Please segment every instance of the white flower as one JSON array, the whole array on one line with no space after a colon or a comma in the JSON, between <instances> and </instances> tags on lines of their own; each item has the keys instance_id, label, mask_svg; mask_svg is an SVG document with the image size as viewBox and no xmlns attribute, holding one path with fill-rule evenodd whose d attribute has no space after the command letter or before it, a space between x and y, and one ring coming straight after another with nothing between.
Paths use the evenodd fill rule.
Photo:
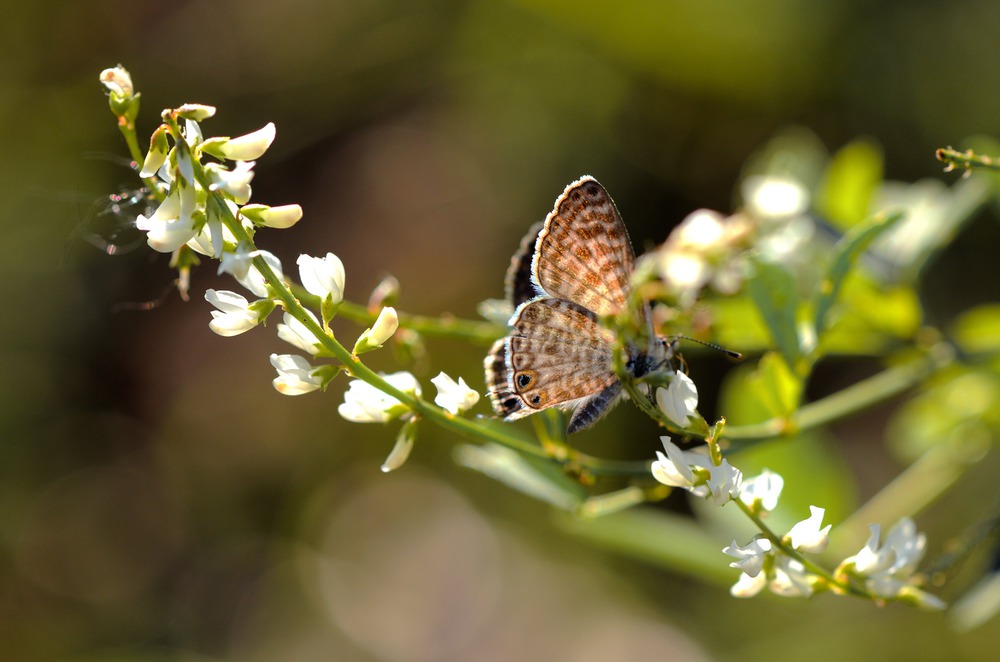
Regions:
<instances>
[{"instance_id":1,"label":"white flower","mask_svg":"<svg viewBox=\"0 0 1000 662\"><path fill-rule=\"evenodd\" d=\"M278 377L273 380L274 387L281 393L287 395L299 395L314 391L322 387L322 379L318 376L311 374L315 369L306 359L298 355L282 354L270 354L270 361L278 373Z\"/></svg>"},{"instance_id":2,"label":"white flower","mask_svg":"<svg viewBox=\"0 0 1000 662\"><path fill-rule=\"evenodd\" d=\"M416 428L416 420L410 420L405 423L398 434L393 448L381 467L382 472L387 473L401 467L409 457L415 440Z\"/></svg>"},{"instance_id":3,"label":"white flower","mask_svg":"<svg viewBox=\"0 0 1000 662\"><path fill-rule=\"evenodd\" d=\"M667 417L671 421L682 428L686 426L690 418L696 414L698 399L698 393L695 384L685 373L676 372L667 388L657 388L656 393L656 401L659 408Z\"/></svg>"},{"instance_id":4,"label":"white flower","mask_svg":"<svg viewBox=\"0 0 1000 662\"><path fill-rule=\"evenodd\" d=\"M147 234L147 244L156 251L166 253L172 253L190 240L196 234L190 223L183 223L179 219L167 220L158 219L155 214L148 218L142 215L138 215L135 222L135 227Z\"/></svg>"},{"instance_id":5,"label":"white flower","mask_svg":"<svg viewBox=\"0 0 1000 662\"><path fill-rule=\"evenodd\" d=\"M195 122L213 117L216 113L216 108L205 104L187 103L173 110L175 116Z\"/></svg>"},{"instance_id":6,"label":"white flower","mask_svg":"<svg viewBox=\"0 0 1000 662\"><path fill-rule=\"evenodd\" d=\"M745 573L741 573L736 583L730 588L730 592L734 597L747 598L757 595L768 583L768 578L766 574L762 572L753 577Z\"/></svg>"},{"instance_id":7,"label":"white flower","mask_svg":"<svg viewBox=\"0 0 1000 662\"><path fill-rule=\"evenodd\" d=\"M251 265L252 259L260 254L260 250L252 250L249 244L240 242L234 251L224 251L221 257L217 273L221 274L225 272L231 273L237 280L246 278Z\"/></svg>"},{"instance_id":8,"label":"white flower","mask_svg":"<svg viewBox=\"0 0 1000 662\"><path fill-rule=\"evenodd\" d=\"M465 411L474 406L480 400L480 394L468 387L463 378L459 377L458 383L442 371L436 377L431 380L438 392L435 398L435 404L455 415Z\"/></svg>"},{"instance_id":9,"label":"white flower","mask_svg":"<svg viewBox=\"0 0 1000 662\"><path fill-rule=\"evenodd\" d=\"M228 291L217 291L213 289L208 289L205 294L205 299L219 310L210 311L213 318L209 325L212 331L224 337L229 337L241 334L255 327L259 322L258 312L249 309L249 304L246 298L234 292Z\"/></svg>"},{"instance_id":10,"label":"white flower","mask_svg":"<svg viewBox=\"0 0 1000 662\"><path fill-rule=\"evenodd\" d=\"M771 541L765 538L758 538L753 540L744 547L740 547L734 539L729 547L723 548L724 553L738 560L730 563L730 567L741 569L747 576L756 577L761 571L766 557L771 553L772 547Z\"/></svg>"},{"instance_id":11,"label":"white flower","mask_svg":"<svg viewBox=\"0 0 1000 662\"><path fill-rule=\"evenodd\" d=\"M808 190L795 178L773 176L748 176L741 184L742 194L748 213L759 218L785 218L801 214L808 209L810 198Z\"/></svg>"},{"instance_id":12,"label":"white flower","mask_svg":"<svg viewBox=\"0 0 1000 662\"><path fill-rule=\"evenodd\" d=\"M247 203L251 196L252 190L250 184L255 174L252 169L255 163L254 161L238 161L231 170L218 163L207 163L204 168L211 180L209 191L220 191L229 195L238 204L242 205Z\"/></svg>"},{"instance_id":13,"label":"white flower","mask_svg":"<svg viewBox=\"0 0 1000 662\"><path fill-rule=\"evenodd\" d=\"M275 138L276 132L274 123L269 123L262 128L249 134L233 138L214 138L206 142L203 146L206 150L213 154L229 160L240 161L254 161L264 154Z\"/></svg>"},{"instance_id":14,"label":"white flower","mask_svg":"<svg viewBox=\"0 0 1000 662\"><path fill-rule=\"evenodd\" d=\"M199 145L203 140L203 134L200 126L196 119L189 117L185 119L184 126L182 133L185 143L192 147ZM195 104L190 104L190 106L197 106L198 108L192 110L192 114L197 115L206 112L210 112L213 116L216 108L209 106L202 106Z\"/></svg>"},{"instance_id":15,"label":"white flower","mask_svg":"<svg viewBox=\"0 0 1000 662\"><path fill-rule=\"evenodd\" d=\"M219 215L213 213L208 216L206 222L196 236L187 243L188 247L200 254L215 257L221 260L224 254L224 247L226 243L232 244L237 243L237 239L227 225L223 224ZM234 201L224 198L224 202L234 215L238 213L239 207ZM245 228L248 223L244 223Z\"/></svg>"},{"instance_id":16,"label":"white flower","mask_svg":"<svg viewBox=\"0 0 1000 662\"><path fill-rule=\"evenodd\" d=\"M699 209L689 214L671 233L669 240L675 249L693 250L700 252L706 252L714 249L726 238L725 221L722 215L715 211L706 209Z\"/></svg>"},{"instance_id":17,"label":"white flower","mask_svg":"<svg viewBox=\"0 0 1000 662\"><path fill-rule=\"evenodd\" d=\"M251 268L247 273L246 277L242 278L237 278L238 282L256 295L262 298L268 298L268 293L264 279L256 268ZM260 250L259 254L270 267L278 279L284 279L280 260L271 253L265 250Z\"/></svg>"},{"instance_id":18,"label":"white flower","mask_svg":"<svg viewBox=\"0 0 1000 662\"><path fill-rule=\"evenodd\" d=\"M925 550L926 536L917 532L915 524L910 518L903 518L892 527L886 535L884 544L879 545L880 527L874 524L869 527L871 534L864 548L855 555L842 562L841 566L852 566L856 574L865 577L866 587L876 596L909 602L925 608L941 609L947 606L940 599L919 589L910 583L911 576L922 558Z\"/></svg>"},{"instance_id":19,"label":"white flower","mask_svg":"<svg viewBox=\"0 0 1000 662\"><path fill-rule=\"evenodd\" d=\"M397 399L362 381L356 379L351 381L344 395L344 402L338 406L338 413L347 420L358 422L386 422L406 412L407 408ZM399 390L417 396L421 394L419 383L413 375L404 371L382 376L390 384Z\"/></svg>"},{"instance_id":20,"label":"white flower","mask_svg":"<svg viewBox=\"0 0 1000 662\"><path fill-rule=\"evenodd\" d=\"M132 81L129 72L120 66L103 70L100 75L99 80L111 94L120 97L126 98L134 96L134 90Z\"/></svg>"},{"instance_id":21,"label":"white flower","mask_svg":"<svg viewBox=\"0 0 1000 662\"><path fill-rule=\"evenodd\" d=\"M334 253L328 253L322 258L315 257L305 254L300 255L297 261L301 284L307 291L323 299L329 296L334 304L340 303L343 299L343 295L345 283L345 270L342 262Z\"/></svg>"},{"instance_id":22,"label":"white flower","mask_svg":"<svg viewBox=\"0 0 1000 662\"><path fill-rule=\"evenodd\" d=\"M777 505L780 494L783 488L783 477L765 468L760 475L743 479L739 497L744 503L753 508L755 503L759 504L759 508L765 511L772 511Z\"/></svg>"},{"instance_id":23,"label":"white flower","mask_svg":"<svg viewBox=\"0 0 1000 662\"><path fill-rule=\"evenodd\" d=\"M182 206L181 217L185 215L183 208L185 204L184 197L186 194L191 200L187 204L194 205L194 188L195 182L193 161L191 153L189 149L182 148L175 150L176 160L176 173L179 175L177 183L181 186L180 190L182 197L181 207Z\"/></svg>"},{"instance_id":24,"label":"white flower","mask_svg":"<svg viewBox=\"0 0 1000 662\"><path fill-rule=\"evenodd\" d=\"M720 465L713 465L709 466L710 476L707 481L707 485L712 495L715 505L722 506L738 496L742 479L742 473L731 465L727 459L723 459Z\"/></svg>"},{"instance_id":25,"label":"white flower","mask_svg":"<svg viewBox=\"0 0 1000 662\"><path fill-rule=\"evenodd\" d=\"M811 576L801 562L786 556L778 555L774 565L774 574L768 586L772 592L783 597L809 597L813 592Z\"/></svg>"},{"instance_id":26,"label":"white flower","mask_svg":"<svg viewBox=\"0 0 1000 662\"><path fill-rule=\"evenodd\" d=\"M893 551L895 555L895 560L887 572L899 576L907 576L913 573L916 569L925 552L926 540L925 534L917 532L916 526L911 518L903 518L892 527L886 535L885 546Z\"/></svg>"},{"instance_id":27,"label":"white flower","mask_svg":"<svg viewBox=\"0 0 1000 662\"><path fill-rule=\"evenodd\" d=\"M162 125L153 132L150 141L150 148L145 158L141 169L139 173L140 177L146 178L151 177L157 172L164 163L168 154L169 148L169 144L167 139L168 129L167 125Z\"/></svg>"},{"instance_id":28,"label":"white flower","mask_svg":"<svg viewBox=\"0 0 1000 662\"><path fill-rule=\"evenodd\" d=\"M319 352L318 340L314 334L300 321L286 311L283 315L283 323L277 324L277 334L280 339L315 356ZM318 326L319 322L311 311L305 311Z\"/></svg>"},{"instance_id":29,"label":"white flower","mask_svg":"<svg viewBox=\"0 0 1000 662\"><path fill-rule=\"evenodd\" d=\"M695 475L691 468L692 463L699 467L707 467L710 463L705 456L690 452L683 451L671 442L669 436L660 436L666 455L658 451L656 453L658 459L652 463L651 471L657 481L668 486L679 487L686 489L696 496L705 497L710 494L709 486L703 484L695 484L701 481Z\"/></svg>"},{"instance_id":30,"label":"white flower","mask_svg":"<svg viewBox=\"0 0 1000 662\"><path fill-rule=\"evenodd\" d=\"M787 535L791 542L791 548L808 553L822 553L826 548L829 542L829 533L831 525L820 528L825 512L823 508L810 506L811 516L807 519L799 522L793 526Z\"/></svg>"},{"instance_id":31,"label":"white flower","mask_svg":"<svg viewBox=\"0 0 1000 662\"><path fill-rule=\"evenodd\" d=\"M368 329L358 338L353 351L355 355L380 348L394 334L398 327L398 318L395 309L391 307L384 307L372 327Z\"/></svg>"},{"instance_id":32,"label":"white flower","mask_svg":"<svg viewBox=\"0 0 1000 662\"><path fill-rule=\"evenodd\" d=\"M895 561L895 551L887 546L880 547L881 526L876 523L869 526L870 535L864 547L855 555L845 560L843 564L853 564L855 570L859 575L868 576L886 571Z\"/></svg>"},{"instance_id":33,"label":"white flower","mask_svg":"<svg viewBox=\"0 0 1000 662\"><path fill-rule=\"evenodd\" d=\"M279 229L286 229L293 226L302 218L303 212L301 206L297 204L271 206L256 204L244 205L240 211L243 216L254 224Z\"/></svg>"}]
</instances>

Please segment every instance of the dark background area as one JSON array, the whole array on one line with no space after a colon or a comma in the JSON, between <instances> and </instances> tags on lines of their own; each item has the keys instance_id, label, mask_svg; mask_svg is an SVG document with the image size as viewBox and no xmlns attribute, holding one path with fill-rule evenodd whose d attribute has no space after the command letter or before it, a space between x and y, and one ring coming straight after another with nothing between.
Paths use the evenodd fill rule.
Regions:
<instances>
[{"instance_id":1,"label":"dark background area","mask_svg":"<svg viewBox=\"0 0 1000 662\"><path fill-rule=\"evenodd\" d=\"M163 108L194 102L218 106L218 116L201 124L207 135L238 135L275 121L278 139L256 168L253 202L303 205L306 217L291 230L260 232L259 243L279 256L291 274L298 254L335 252L346 265L348 298L361 303L386 272L402 282L401 311L475 318L476 302L501 295L504 269L524 230L545 215L564 186L584 173L596 176L614 196L638 251L660 242L687 213L701 206L729 212L742 165L769 138L790 126L804 126L832 151L862 135L882 145L888 179L952 179L933 158L933 150L976 134L999 135L1000 5L977 2L624 2L342 2L39 2L8 7L0 32L0 220L3 224L0 336L0 635L6 659L495 660L518 659L797 659L820 652L832 659L971 659L996 650L996 627L958 636L941 615L838 598L732 600L726 588L595 550L552 526L549 510L451 462L455 439L426 425L407 467L386 477L377 470L392 444L396 428L346 423L336 413L344 382L324 393L289 399L274 392L268 354L291 351L267 327L229 340L210 333L206 287L237 289L208 262L193 275L191 302L178 300L165 255L154 254L128 226L137 209L108 210L108 195L138 185L97 77L102 69L122 63L142 94L139 138L149 137ZM931 318L945 321L964 303L996 299L996 221L986 213L931 272L924 290ZM626 405L576 443L589 452L649 457L658 446L656 426ZM481 389L483 349L430 340L428 364L412 366L424 385L441 369ZM866 453L857 491L869 495L899 470L884 453ZM878 444L883 419L876 414L837 426L842 443ZM852 363L821 373L835 385L852 379ZM374 368L396 370L389 351L370 355ZM709 358L700 370L709 384L724 362ZM337 321L342 338L353 338L361 329Z\"/></svg>"}]
</instances>

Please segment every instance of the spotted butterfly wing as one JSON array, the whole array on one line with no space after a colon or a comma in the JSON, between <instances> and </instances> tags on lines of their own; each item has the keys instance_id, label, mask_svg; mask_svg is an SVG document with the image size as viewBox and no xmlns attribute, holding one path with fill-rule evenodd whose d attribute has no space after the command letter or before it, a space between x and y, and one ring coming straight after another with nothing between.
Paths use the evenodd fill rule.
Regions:
<instances>
[{"instance_id":1,"label":"spotted butterfly wing","mask_svg":"<svg viewBox=\"0 0 1000 662\"><path fill-rule=\"evenodd\" d=\"M495 412L510 421L553 406L574 410L567 430L571 433L591 426L617 402L622 387L611 367L613 335L598 324L598 316L616 313L626 304L629 275L634 265L634 256L623 222L605 189L591 177L584 177L568 186L545 221L534 244L530 270L525 268L529 238L537 231L533 228L514 257L506 279L507 297L518 306L509 323L511 334L495 343L485 361L487 384ZM533 290L538 296L526 298Z\"/></svg>"}]
</instances>

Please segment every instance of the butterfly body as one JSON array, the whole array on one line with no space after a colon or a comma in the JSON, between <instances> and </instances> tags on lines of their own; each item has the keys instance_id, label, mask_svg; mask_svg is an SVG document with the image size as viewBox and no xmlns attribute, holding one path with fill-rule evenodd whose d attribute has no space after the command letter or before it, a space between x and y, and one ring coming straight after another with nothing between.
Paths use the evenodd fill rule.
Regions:
<instances>
[{"instance_id":1,"label":"butterfly body","mask_svg":"<svg viewBox=\"0 0 1000 662\"><path fill-rule=\"evenodd\" d=\"M569 185L556 202L553 210L540 227L533 227L514 256L506 280L507 295L516 308L509 321L510 333L495 343L485 361L487 387L496 413L511 421L553 406L573 411L568 428L569 433L588 428L612 408L621 397L622 387L612 367L616 342L615 334L600 324L600 319L621 312L627 303L630 275L636 260L624 225L606 189L589 175ZM647 349L628 347L626 367L636 378L651 371L663 361L660 342Z\"/></svg>"}]
</instances>

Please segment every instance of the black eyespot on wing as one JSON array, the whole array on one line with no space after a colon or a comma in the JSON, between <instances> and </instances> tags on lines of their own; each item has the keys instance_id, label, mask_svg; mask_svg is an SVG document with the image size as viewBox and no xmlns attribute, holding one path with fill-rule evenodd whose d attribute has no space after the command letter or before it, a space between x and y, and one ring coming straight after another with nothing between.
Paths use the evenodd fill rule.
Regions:
<instances>
[{"instance_id":1,"label":"black eyespot on wing","mask_svg":"<svg viewBox=\"0 0 1000 662\"><path fill-rule=\"evenodd\" d=\"M532 375L525 373L521 373L516 376L517 385L521 389L525 389L529 387L532 383L533 379Z\"/></svg>"},{"instance_id":2,"label":"black eyespot on wing","mask_svg":"<svg viewBox=\"0 0 1000 662\"><path fill-rule=\"evenodd\" d=\"M535 394L535 395L531 397L531 404L536 405L540 404L541 400L541 396L539 394Z\"/></svg>"}]
</instances>

